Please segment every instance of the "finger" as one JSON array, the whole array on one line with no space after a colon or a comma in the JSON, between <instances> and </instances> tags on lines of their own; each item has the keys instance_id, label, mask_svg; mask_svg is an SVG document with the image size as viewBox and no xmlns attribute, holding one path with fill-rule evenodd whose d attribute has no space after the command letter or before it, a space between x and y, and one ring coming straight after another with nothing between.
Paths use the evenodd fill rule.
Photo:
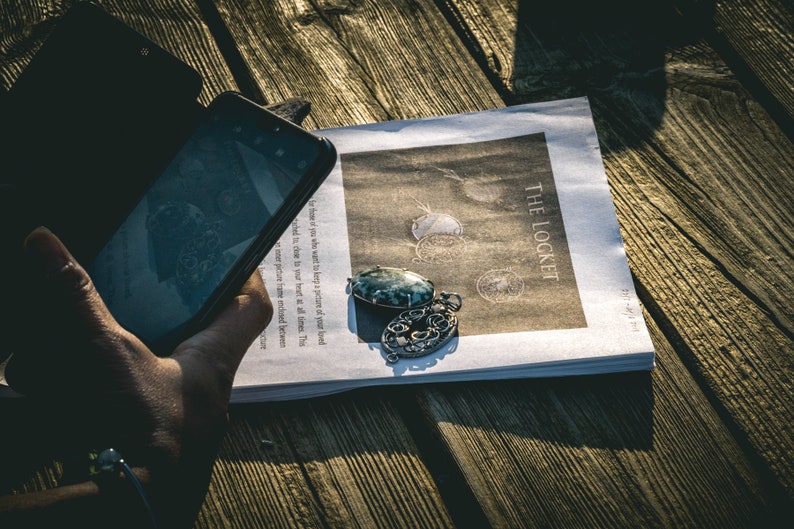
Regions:
<instances>
[{"instance_id":1,"label":"finger","mask_svg":"<svg viewBox=\"0 0 794 529\"><path fill-rule=\"evenodd\" d=\"M7 367L6 375L10 385L18 391L29 394L52 390L65 383L71 377L88 373L102 364L114 361L112 353L98 355L89 344L116 343L121 330L98 295L89 276L57 237L45 228L37 228L25 240L24 253L31 283L29 301L31 305L26 323L31 331L25 343L21 344Z\"/></svg>"},{"instance_id":2,"label":"finger","mask_svg":"<svg viewBox=\"0 0 794 529\"><path fill-rule=\"evenodd\" d=\"M110 327L115 329L117 324L94 287L93 283L85 270L75 259L58 237L46 228L39 227L29 234L24 243L24 252L25 258L33 274L33 279L42 279L41 293L45 300L52 302L49 306L64 310L62 316L79 323L81 329L88 334L97 334L105 332Z\"/></svg>"},{"instance_id":3,"label":"finger","mask_svg":"<svg viewBox=\"0 0 794 529\"><path fill-rule=\"evenodd\" d=\"M223 367L227 374L233 375L248 348L271 321L273 313L272 304L260 274L257 270L244 284L241 290L204 330L187 340L177 348L174 354L177 358L180 354L207 355L212 363Z\"/></svg>"}]
</instances>

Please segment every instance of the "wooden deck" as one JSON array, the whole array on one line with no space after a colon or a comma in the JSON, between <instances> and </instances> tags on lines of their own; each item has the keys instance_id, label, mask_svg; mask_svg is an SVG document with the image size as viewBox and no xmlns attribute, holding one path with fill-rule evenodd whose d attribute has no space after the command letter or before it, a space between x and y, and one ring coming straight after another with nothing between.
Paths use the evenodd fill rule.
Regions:
<instances>
[{"instance_id":1,"label":"wooden deck","mask_svg":"<svg viewBox=\"0 0 794 529\"><path fill-rule=\"evenodd\" d=\"M300 96L313 104L304 126L311 129L453 113L583 95L589 97L630 265L658 354L654 372L560 379L375 388L304 401L237 406L197 527L206 528L493 528L784 527L794 519L794 125L794 7L789 0L524 1L520 0L107 0L98 3L197 68L205 78L204 104L222 90L237 89L263 104ZM68 2L60 0L0 0L0 90L8 89ZM56 469L2 479L3 487L45 487L60 478Z\"/></svg>"}]
</instances>

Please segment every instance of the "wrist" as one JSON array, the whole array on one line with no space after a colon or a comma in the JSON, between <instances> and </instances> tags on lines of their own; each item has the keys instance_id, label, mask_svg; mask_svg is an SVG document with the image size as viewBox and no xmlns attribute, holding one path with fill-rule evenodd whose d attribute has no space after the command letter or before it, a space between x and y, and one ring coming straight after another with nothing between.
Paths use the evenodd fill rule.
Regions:
<instances>
[{"instance_id":1,"label":"wrist","mask_svg":"<svg viewBox=\"0 0 794 529\"><path fill-rule=\"evenodd\" d=\"M106 490L108 494L121 497L130 496L137 496L138 508L130 507L144 512L148 527L155 529L159 528L158 516L147 489L149 487L151 478L148 469L140 467L133 469L126 461L121 453L111 447L98 452L94 451L89 454L89 472L94 478L96 483L100 486L100 490Z\"/></svg>"},{"instance_id":2,"label":"wrist","mask_svg":"<svg viewBox=\"0 0 794 529\"><path fill-rule=\"evenodd\" d=\"M109 505L115 505L118 512L126 512L137 521L130 527L143 528L173 528L192 527L202 503L209 478L208 472L206 482L191 469L179 464L171 464L148 466L132 466L133 462L127 463L120 453L109 448L98 453L94 462L91 466L95 468L94 480Z\"/></svg>"}]
</instances>

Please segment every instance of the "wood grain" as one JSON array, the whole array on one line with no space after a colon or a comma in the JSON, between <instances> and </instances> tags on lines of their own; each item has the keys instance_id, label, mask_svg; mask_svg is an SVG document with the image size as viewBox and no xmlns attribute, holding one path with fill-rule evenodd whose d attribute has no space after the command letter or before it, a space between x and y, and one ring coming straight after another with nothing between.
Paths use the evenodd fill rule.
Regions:
<instances>
[{"instance_id":1,"label":"wood grain","mask_svg":"<svg viewBox=\"0 0 794 529\"><path fill-rule=\"evenodd\" d=\"M356 527L449 527L449 517L432 480L398 417L376 398L369 403L360 404L350 399L342 400L333 416L314 413L308 406L300 404L284 407L258 407L255 413L236 415L218 462L209 493L197 525L201 527L253 527L257 526L302 527ZM286 54L291 33L302 39L311 39L317 29L310 19L296 18L294 11L288 10L281 26L273 23L279 19L272 11L262 12L267 28L282 27L289 32L276 34L270 48L250 34L245 42L254 50L275 50L278 58L273 74L285 87L291 86L294 72L312 72L313 85L322 87L308 58L329 69L335 66L321 50L300 42L296 43L295 55ZM259 88L269 102L293 96L309 99L313 108L308 121L318 113L317 92L278 91L264 83ZM204 78L209 84L222 85L227 81L228 70L204 63ZM357 444L362 439L405 455L384 457ZM417 500L413 508L394 513L395 489L403 496ZM262 458L261 438L271 440L273 449L265 452L274 460ZM258 20L249 7L234 12L244 14L246 20ZM167 25L149 29L154 34L170 34ZM326 456L331 446L351 452ZM336 428L337 421L357 423L357 427ZM300 53L303 48L314 51L311 57ZM297 33L292 23L308 30ZM307 424L311 426L313 437L306 432ZM151 23L160 22L160 17L152 17ZM184 27L188 28L202 25L196 22ZM389 483L393 476L399 483Z\"/></svg>"},{"instance_id":2,"label":"wood grain","mask_svg":"<svg viewBox=\"0 0 794 529\"><path fill-rule=\"evenodd\" d=\"M228 2L214 2L217 12L243 58L252 78L265 99L270 101L298 97L312 101L312 111L306 122L306 128L319 128L335 126L341 123L379 121L387 117L368 85L360 67L346 51L340 47L334 32L310 2L240 0Z\"/></svg>"},{"instance_id":3,"label":"wood grain","mask_svg":"<svg viewBox=\"0 0 794 529\"><path fill-rule=\"evenodd\" d=\"M381 526L451 527L451 521L432 479L401 419L376 395L370 402L361 404L350 398L337 400L333 416L314 413L308 405L299 403L286 407L259 406L253 414L236 415L217 464L208 496L197 523L199 527L233 527L278 526L282 527ZM137 2L103 2L109 11L187 61L194 61L208 86L224 87L230 84L231 75L217 50L196 51L199 42L212 42L201 29L196 35L184 36L181 31L205 27L196 8L190 2L159 2L141 9ZM19 479L13 484L3 483L4 489L25 490L58 485L62 477L56 464L53 470L46 457L41 470L24 468L13 476ZM23 12L31 24L48 25L47 13L56 18L65 10L41 8ZM18 74L13 63L4 63L2 70L10 80ZM300 438L284 429L286 424L302 428ZM273 450L263 450L260 436L273 442ZM395 498L405 507L399 513L394 511ZM285 86L289 84L285 72L277 72ZM174 32L172 23L188 29ZM211 54L212 60L204 63L203 53ZM292 65L300 70L306 64L299 61ZM310 427L317 442L311 443ZM270 101L282 99L276 93ZM19 54L28 60L32 54ZM204 98L212 96L205 89ZM348 106L356 113L358 107Z\"/></svg>"},{"instance_id":4,"label":"wood grain","mask_svg":"<svg viewBox=\"0 0 794 529\"><path fill-rule=\"evenodd\" d=\"M586 57L574 56L562 49L556 49L551 45L564 46L566 34L540 46L532 46L533 38L524 33L515 36L515 40L522 39L520 60L526 60L525 52L533 57L546 55L545 70L537 75L524 75L520 84L523 92L511 96L521 99L530 94L534 97L561 97L580 94L582 90L600 95L616 87L623 96L620 101L637 106L651 105L651 113L646 107L634 108L628 116L649 127L651 133L665 116L664 101L666 96L665 69L665 48L655 41L645 42L641 52L648 55L640 61L634 57L624 57L620 54L630 52L636 47L632 39L646 27L625 34L616 26L608 26L619 35L615 40L621 47L616 51L606 48L604 34L596 35L588 40L588 35L577 35L573 47L585 49ZM378 84L378 101L392 101L405 96L400 84L405 76L414 77L417 84L428 75L423 68L423 56L410 55L411 60L399 63L404 71L392 86L386 82L392 79L378 70L384 67L391 74L388 64L400 59L382 60L394 53L393 36L397 34L393 27L401 27L394 19L403 16L410 18L416 9L416 4L411 2L379 4L376 8L367 4L345 5L346 9L334 4L338 9L328 16L329 22L335 29L341 41L337 46L341 49L350 48L350 53L363 68L366 79L384 80ZM729 481L735 467L749 468L737 444L732 444L714 460L720 470L702 484L702 493L698 501L685 500L689 487L685 481L700 473L695 469L701 459L687 459L678 463L662 481L672 480L674 484L670 490L655 493L666 497L662 498L649 494L636 502L640 505L622 521L627 524L637 522L646 518L660 524L676 519L675 505L686 504L694 512L703 511L709 514L691 514L701 522L711 516L710 523L720 524L713 520L726 521L720 506L725 500L722 484ZM483 468L489 468L497 456L488 453L473 459L477 462L459 456L463 446L469 446L458 429L443 438L450 451L462 467L462 471L468 480L486 479L488 487L475 488L475 493L491 522L496 525L503 524L510 526L514 519L504 519L502 514L527 499L522 495L526 484L508 483L501 472L483 473ZM506 19L488 20L479 24L471 23L458 32L464 35L489 35L488 41L477 41L470 46L471 50L486 49L486 43L493 48L500 45L510 46L510 42L496 42L493 32L483 29L519 27L533 17L514 9L512 13L519 18L512 20ZM439 82L432 85L423 85L421 100L414 101L414 107L430 114L448 112L450 101L456 101L454 83ZM746 495L756 498L748 503L737 502L740 513L735 523L739 525L751 525L754 516L762 516L767 511L755 476L750 473L743 490L733 489L738 498ZM671 438L669 450L681 449L685 452L698 445L709 446L712 434L701 430L699 436L686 440L686 431L664 432ZM592 478L584 486L590 491L583 496L582 503L575 512L589 512L606 501L597 494L596 480ZM507 53L479 57L478 64L500 64L501 71L488 72L489 76L504 75L510 63L509 59L516 49L514 44ZM669 372L684 379L665 379L665 385L691 387L695 385L678 357L669 359L677 368ZM647 140L646 136L621 130L618 139L625 143L614 151L625 149L628 155L635 146L644 144ZM488 386L488 390L467 396L467 405L475 409L486 406L486 401L493 396L492 391L499 395L499 389ZM772 452L777 455L787 453L787 441L780 427L786 423L784 418L776 421L776 438L772 443ZM714 417L720 417L703 395L694 397L696 413L693 420L702 413L709 413ZM604 119L608 129L620 126L623 109L597 116ZM479 4L470 6L472 12L479 16L488 8L501 13L511 13L509 6L499 6L490 2L486 8ZM499 419L509 421L516 412L512 407L497 407L491 412L500 413ZM547 27L543 33L544 38L552 39L552 30L564 26L564 22L550 19L547 12L540 20L556 22L551 29ZM624 475L622 466L614 465L609 479L620 481L634 479ZM525 458L526 454L508 450L499 456L514 463ZM772 344L786 346L786 338L778 333L768 342L759 346L759 352ZM681 409L676 412L691 417L692 401L673 401ZM664 473L664 465L676 462L675 457L665 462L663 456L655 455L657 471ZM596 463L592 466L579 461L585 471L597 475L606 473ZM433 406L429 406L430 423L446 424L448 416L440 417L434 414ZM712 64L700 69L704 74L719 77L720 69ZM670 245L688 241L689 234L679 230ZM641 210L640 222L648 222L661 216L658 211L645 212L650 218L645 218ZM587 442L592 442L593 432L585 425L579 425ZM641 255L647 252L652 256L657 248L642 246L634 251ZM552 474L555 481L567 482L568 477L562 472ZM668 160L657 160L652 163L661 165L663 171L670 171ZM595 27L580 21L580 25L574 29L579 32ZM730 439L729 429L721 425L721 439ZM778 408L785 403L786 393L777 394ZM672 274L679 270L679 265L672 266L668 264L664 270ZM355 17L371 20L367 25L355 24ZM756 308L754 314L757 319L764 320L764 311ZM483 437L488 435L490 423L482 422ZM769 305L779 307L784 316L785 305L770 301ZM465 77L479 77L476 71L461 73ZM466 18L453 13L448 19L460 21ZM773 289L760 288L768 296L776 295ZM663 288L686 287L679 281ZM481 103L485 109L488 104L486 100L496 98L488 95ZM433 27L431 23L419 22L418 27ZM395 114L396 105L389 104L390 115ZM420 16L429 16L430 9L425 7ZM649 170L654 168L641 165L634 170ZM726 280L718 286L726 288L732 283ZM509 73L505 78L515 80L519 76ZM735 286L727 294L728 298L735 296ZM608 109L609 97L604 97L604 109ZM626 71L627 65L636 68L638 72ZM510 39L510 31L498 33ZM511 86L506 84L500 88L510 92ZM761 407L761 402L755 401L750 406ZM454 417L452 423L461 421L461 417ZM696 38L696 35L687 34L684 38ZM736 316L727 308L729 318ZM667 508L658 506L663 499ZM440 47L445 50L449 45L445 43ZM604 57L596 62L592 57ZM707 348L702 348L702 354L707 354ZM520 513L515 516L516 520L523 517ZM602 16L598 20L603 22L607 18ZM497 55L505 58L493 60ZM558 457L575 457L569 454ZM669 191L660 195L668 197ZM616 121L609 126L609 119ZM599 522L603 524L609 515ZM704 285L705 290L713 285ZM684 296L683 303L689 302ZM682 354L688 352L684 347ZM628 232L630 238L634 232ZM696 330L695 324L689 324Z\"/></svg>"},{"instance_id":5,"label":"wood grain","mask_svg":"<svg viewBox=\"0 0 794 529\"><path fill-rule=\"evenodd\" d=\"M498 385L464 384L429 389L423 396L425 412L436 422L440 435L446 440L487 515L492 527L572 527L755 527L769 516L759 477L658 328L650 326L658 355L657 369L651 374L625 374L557 380L503 383Z\"/></svg>"},{"instance_id":6,"label":"wood grain","mask_svg":"<svg viewBox=\"0 0 794 529\"><path fill-rule=\"evenodd\" d=\"M130 0L104 0L99 2L107 11L148 37L193 67L201 74L204 84L199 101L206 105L220 92L238 89L234 78L215 41L195 1L191 0L155 0L144 2L137 2Z\"/></svg>"},{"instance_id":7,"label":"wood grain","mask_svg":"<svg viewBox=\"0 0 794 529\"><path fill-rule=\"evenodd\" d=\"M794 167L794 149L769 118L734 82L723 79L715 83L691 84L688 73L669 75L664 116L644 147L605 156L605 163L614 175L616 208L626 213L622 225L628 234L627 249L634 272L647 293L647 301L671 338L680 340L678 351L705 383L711 393L767 463L785 490L794 498L794 440L791 429L794 412L791 389L794 384L794 347L791 316L792 288L789 270L792 264L790 233L794 222L791 210L785 206L794 190L788 177ZM697 69L720 65L711 54L698 47L688 49L687 62ZM638 126L615 122L617 133L629 138ZM616 106L612 113L626 111L624 106ZM646 208L656 209L638 218Z\"/></svg>"},{"instance_id":8,"label":"wood grain","mask_svg":"<svg viewBox=\"0 0 794 529\"><path fill-rule=\"evenodd\" d=\"M325 1L317 5L307 1L217 0L217 8L264 94L272 98L294 96L310 99L313 109L306 126L318 128L459 112L503 105L444 19L431 3ZM427 99L440 88L448 93L447 101L439 106L437 100L429 107Z\"/></svg>"},{"instance_id":9,"label":"wood grain","mask_svg":"<svg viewBox=\"0 0 794 529\"><path fill-rule=\"evenodd\" d=\"M658 365L654 372L579 378L422 386L398 392L370 389L322 399L236 407L197 527L780 527L780 516L792 514L794 491L792 372L794 365L792 295L792 145L759 103L751 97L706 39L713 28L668 9L669 2L652 3L654 16L639 15L619 0L596 3L560 0L544 7L524 1L372 1L158 0L144 4L131 0L106 0L105 7L197 68L206 80L203 103L219 91L237 86L264 103L300 96L313 104L307 127L317 128L493 108L510 103L589 95L628 256L657 349ZM718 29L786 107L790 77L774 69L791 58L790 47L772 45L786 36L773 0L764 0L757 14L745 0L731 0L713 10ZM8 88L69 1L0 2L0 84ZM58 464L26 477L26 468L12 469L24 489L54 486L62 477Z\"/></svg>"},{"instance_id":10,"label":"wood grain","mask_svg":"<svg viewBox=\"0 0 794 529\"><path fill-rule=\"evenodd\" d=\"M438 527L452 527L450 517L414 444L397 414L380 394L364 391L355 399L343 396L301 403L241 406L233 410L233 427L223 446L207 500L197 527Z\"/></svg>"},{"instance_id":11,"label":"wood grain","mask_svg":"<svg viewBox=\"0 0 794 529\"><path fill-rule=\"evenodd\" d=\"M0 58L0 92L7 91L11 86L50 32L55 22L68 9L68 5L62 1L46 1L16 2L12 0L1 0L0 5L0 37Z\"/></svg>"},{"instance_id":12,"label":"wood grain","mask_svg":"<svg viewBox=\"0 0 794 529\"><path fill-rule=\"evenodd\" d=\"M205 105L220 91L236 89L236 84L194 0L157 0L143 3L130 0L95 0L101 7L137 31L143 34L199 71L206 83L199 100ZM16 2L4 0L2 21L0 46L3 62L0 74L4 89L8 89L46 37L53 26L75 1L73 0L39 0L28 2Z\"/></svg>"},{"instance_id":13,"label":"wood grain","mask_svg":"<svg viewBox=\"0 0 794 529\"><path fill-rule=\"evenodd\" d=\"M765 89L779 102L785 113L789 133L794 114L794 81L792 77L794 70L794 13L792 3L779 0L730 0L714 3L712 18L715 32L726 41L734 53L740 57L752 74L758 78Z\"/></svg>"},{"instance_id":14,"label":"wood grain","mask_svg":"<svg viewBox=\"0 0 794 529\"><path fill-rule=\"evenodd\" d=\"M792 341L792 245L791 178L794 156L791 144L765 112L742 88L725 65L702 39L702 30L677 20L672 11L661 28L689 28L671 35L635 20L634 31L623 32L622 28L583 23L576 28L576 35L550 36L548 13L543 14L541 27L519 8L490 9L485 15L473 2L448 2L456 17L468 25L464 33L476 38L492 27L516 27L523 34L508 42L488 41L489 50L498 49L502 71L503 88L519 100L555 92L555 86L578 87L590 95L607 170L631 266L646 303L683 360L705 384L708 395L763 458L782 489L794 495L791 427L794 410L791 393L794 356ZM555 84L536 82L556 62ZM531 57L546 56L546 62L526 61L524 55L518 56L517 45ZM611 81L600 76L604 72L616 72ZM504 65L516 53L513 70ZM484 48L484 43L476 41L471 49Z\"/></svg>"}]
</instances>

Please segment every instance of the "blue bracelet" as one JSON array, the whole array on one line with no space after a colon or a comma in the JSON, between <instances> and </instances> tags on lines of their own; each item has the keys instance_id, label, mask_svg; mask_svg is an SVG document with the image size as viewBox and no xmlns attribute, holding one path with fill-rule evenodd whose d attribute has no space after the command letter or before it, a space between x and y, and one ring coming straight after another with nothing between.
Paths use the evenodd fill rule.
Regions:
<instances>
[{"instance_id":1,"label":"blue bracelet","mask_svg":"<svg viewBox=\"0 0 794 529\"><path fill-rule=\"evenodd\" d=\"M133 485L141 499L148 514L153 528L157 529L158 525L154 511L144 488L140 481L118 451L112 448L108 448L98 452L93 452L88 455L91 462L89 466L89 471L91 475L102 474L118 474L119 470L123 472Z\"/></svg>"}]
</instances>

